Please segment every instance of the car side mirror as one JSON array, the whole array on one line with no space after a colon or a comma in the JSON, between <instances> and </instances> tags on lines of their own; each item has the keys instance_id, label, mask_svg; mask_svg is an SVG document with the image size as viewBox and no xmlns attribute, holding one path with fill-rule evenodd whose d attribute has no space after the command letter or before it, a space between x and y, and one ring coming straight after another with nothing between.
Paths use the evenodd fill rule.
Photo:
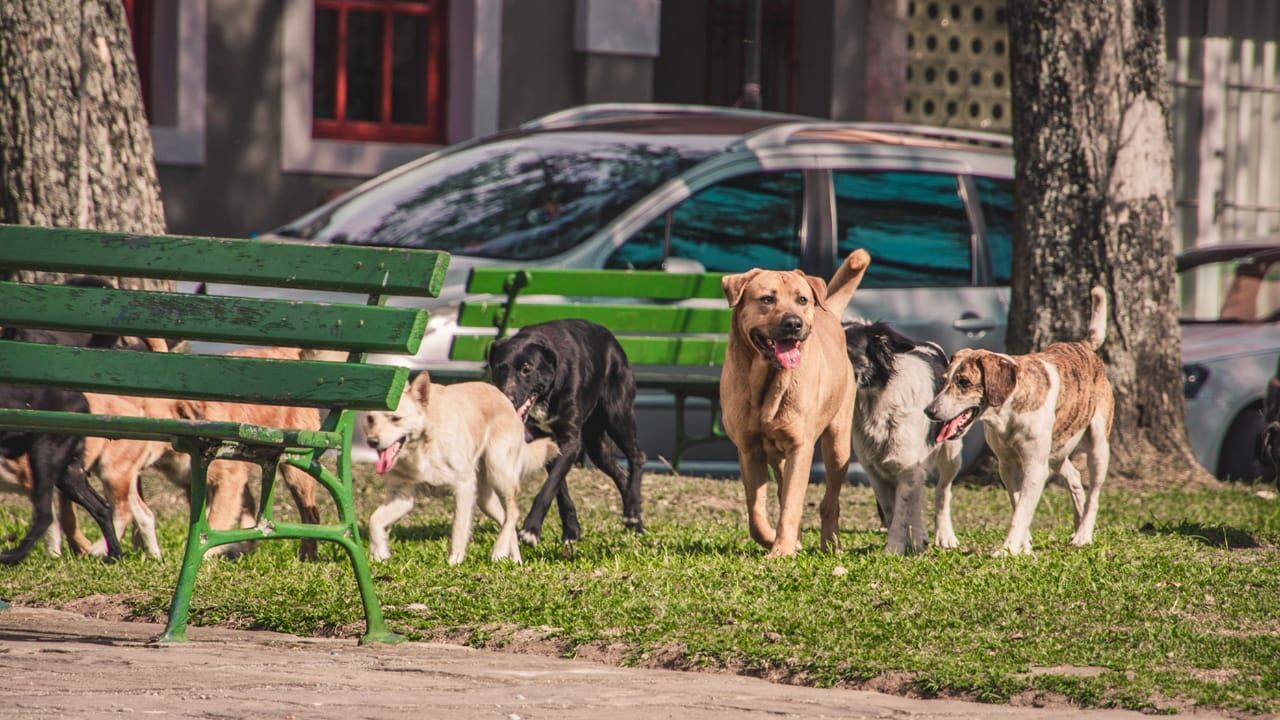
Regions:
<instances>
[{"instance_id":1,"label":"car side mirror","mask_svg":"<svg viewBox=\"0 0 1280 720\"><path fill-rule=\"evenodd\" d=\"M665 259L662 263L661 267L663 271L672 273L685 274L703 274L707 272L706 268L704 264L696 260L676 256L672 256Z\"/></svg>"}]
</instances>

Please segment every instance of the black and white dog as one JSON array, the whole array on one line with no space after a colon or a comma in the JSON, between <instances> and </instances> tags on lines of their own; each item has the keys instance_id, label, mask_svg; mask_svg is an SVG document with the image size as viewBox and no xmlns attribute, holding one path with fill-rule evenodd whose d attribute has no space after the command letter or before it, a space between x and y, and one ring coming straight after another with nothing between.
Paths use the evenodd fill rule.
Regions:
<instances>
[{"instance_id":1,"label":"black and white dog","mask_svg":"<svg viewBox=\"0 0 1280 720\"><path fill-rule=\"evenodd\" d=\"M496 342L489 351L488 364L491 380L510 400L532 434L552 437L561 452L548 466L548 477L537 495L519 534L522 540L533 545L540 541L542 522L553 498L557 501L565 543L579 539L581 530L565 478L572 465L585 455L612 479L621 495L624 526L636 532L643 532L641 509L641 475L645 459L638 442L635 409L635 380L626 354L608 328L583 320L567 319L526 326L510 338ZM614 456L614 443L627 458L630 472L624 472Z\"/></svg>"},{"instance_id":2,"label":"black and white dog","mask_svg":"<svg viewBox=\"0 0 1280 720\"><path fill-rule=\"evenodd\" d=\"M929 542L923 514L923 495L927 473L937 470L938 482L935 498L935 546L952 549L958 546L950 518L951 484L960 470L963 443L959 439L935 444L935 426L923 412L941 386L948 359L944 351L934 343L917 343L883 322L845 324L846 348L858 382L852 436L854 451L870 479L888 531L885 552L896 554L923 550Z\"/></svg>"},{"instance_id":3,"label":"black and white dog","mask_svg":"<svg viewBox=\"0 0 1280 720\"><path fill-rule=\"evenodd\" d=\"M112 511L107 501L88 484L84 464L84 441L83 437L0 430L0 454L11 459L26 455L30 463L32 483L32 520L27 532L16 548L0 554L0 563L13 564L23 561L53 522L53 493L56 488L84 508L99 525L107 544L107 559L120 558L121 551L112 522ZM83 393L64 390L0 385L0 407L88 413L89 407ZM5 339L86 347L109 347L117 341L115 337L77 333L7 328L1 336Z\"/></svg>"},{"instance_id":4,"label":"black and white dog","mask_svg":"<svg viewBox=\"0 0 1280 720\"><path fill-rule=\"evenodd\" d=\"M1265 426L1260 438L1259 449L1259 460L1264 466L1269 466L1277 483L1280 484L1280 364L1278 364L1276 374L1269 382L1265 398L1263 411Z\"/></svg>"}]
</instances>

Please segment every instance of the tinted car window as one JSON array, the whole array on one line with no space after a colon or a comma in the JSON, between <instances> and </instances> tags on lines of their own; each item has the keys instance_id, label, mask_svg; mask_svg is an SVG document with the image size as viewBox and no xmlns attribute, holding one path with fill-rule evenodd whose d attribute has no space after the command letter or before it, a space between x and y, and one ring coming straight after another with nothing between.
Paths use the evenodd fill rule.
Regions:
<instances>
[{"instance_id":1,"label":"tinted car window","mask_svg":"<svg viewBox=\"0 0 1280 720\"><path fill-rule=\"evenodd\" d=\"M863 281L863 287L882 288L965 286L971 283L970 226L958 190L956 177L948 174L869 171L834 171L832 175L835 201L838 256L842 258L858 247L866 248L874 259Z\"/></svg>"},{"instance_id":2,"label":"tinted car window","mask_svg":"<svg viewBox=\"0 0 1280 720\"><path fill-rule=\"evenodd\" d=\"M670 214L670 250L665 248L666 216L656 219L617 249L606 261L606 268L657 269L668 255L699 261L711 272L739 272L758 267L769 269L792 269L799 266L801 252L799 230L802 209L803 177L800 172L775 172L740 176L704 189L675 208Z\"/></svg>"},{"instance_id":3,"label":"tinted car window","mask_svg":"<svg viewBox=\"0 0 1280 720\"><path fill-rule=\"evenodd\" d=\"M460 255L516 260L542 259L570 249L653 189L723 146L725 140L711 136L658 136L582 132L535 134L491 142L448 154L402 173L389 175L383 182L329 204L279 230L276 234L337 243L432 248Z\"/></svg>"},{"instance_id":4,"label":"tinted car window","mask_svg":"<svg viewBox=\"0 0 1280 720\"><path fill-rule=\"evenodd\" d=\"M995 285L1008 286L1011 282L1012 238L1013 230L1013 185L1012 180L980 177L975 177L974 181L978 191L978 197L982 209L987 239L987 247L993 275L992 280Z\"/></svg>"}]
</instances>

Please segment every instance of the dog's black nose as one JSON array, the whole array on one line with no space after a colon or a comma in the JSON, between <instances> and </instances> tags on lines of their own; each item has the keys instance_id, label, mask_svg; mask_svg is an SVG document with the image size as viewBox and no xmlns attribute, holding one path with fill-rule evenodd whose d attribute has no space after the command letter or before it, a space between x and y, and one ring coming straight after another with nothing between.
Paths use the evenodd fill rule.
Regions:
<instances>
[{"instance_id":1,"label":"dog's black nose","mask_svg":"<svg viewBox=\"0 0 1280 720\"><path fill-rule=\"evenodd\" d=\"M944 418L939 417L934 403L930 403L924 410L924 412L929 419L934 422L943 422Z\"/></svg>"},{"instance_id":2,"label":"dog's black nose","mask_svg":"<svg viewBox=\"0 0 1280 720\"><path fill-rule=\"evenodd\" d=\"M375 450L379 449L380 442L379 442L378 438L371 436L367 436L366 440L369 447Z\"/></svg>"},{"instance_id":3,"label":"dog's black nose","mask_svg":"<svg viewBox=\"0 0 1280 720\"><path fill-rule=\"evenodd\" d=\"M793 314L787 314L781 319L780 327L788 333L797 334L801 332L803 328L803 319L797 315Z\"/></svg>"}]
</instances>

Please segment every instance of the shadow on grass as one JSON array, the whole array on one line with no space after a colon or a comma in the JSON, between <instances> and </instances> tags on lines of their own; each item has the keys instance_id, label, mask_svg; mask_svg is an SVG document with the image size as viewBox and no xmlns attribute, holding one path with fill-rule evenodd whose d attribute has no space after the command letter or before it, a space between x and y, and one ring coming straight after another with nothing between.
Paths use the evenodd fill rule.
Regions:
<instances>
[{"instance_id":1,"label":"shadow on grass","mask_svg":"<svg viewBox=\"0 0 1280 720\"><path fill-rule=\"evenodd\" d=\"M449 522L440 521L423 524L393 526L390 530L390 537L394 540L432 541L447 539L451 536L452 526Z\"/></svg>"},{"instance_id":2,"label":"shadow on grass","mask_svg":"<svg viewBox=\"0 0 1280 720\"><path fill-rule=\"evenodd\" d=\"M1152 524L1148 522L1140 528L1140 532L1150 535L1176 535L1194 539L1205 545L1230 549L1247 549L1258 548L1262 546L1251 534L1237 528L1225 525L1210 525L1183 521L1177 524L1169 523Z\"/></svg>"}]
</instances>

